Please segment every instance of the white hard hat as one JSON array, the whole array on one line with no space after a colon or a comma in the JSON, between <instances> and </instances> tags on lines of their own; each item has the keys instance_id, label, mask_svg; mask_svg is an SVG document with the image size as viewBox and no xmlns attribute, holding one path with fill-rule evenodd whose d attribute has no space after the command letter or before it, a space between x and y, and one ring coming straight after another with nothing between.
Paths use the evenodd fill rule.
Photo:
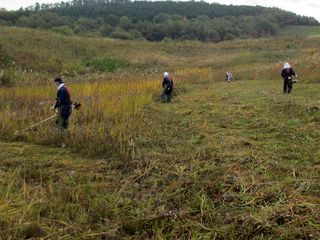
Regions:
<instances>
[{"instance_id":1,"label":"white hard hat","mask_svg":"<svg viewBox=\"0 0 320 240\"><path fill-rule=\"evenodd\" d=\"M284 68L283 66L284 69L291 68L290 64L287 62L284 64Z\"/></svg>"}]
</instances>

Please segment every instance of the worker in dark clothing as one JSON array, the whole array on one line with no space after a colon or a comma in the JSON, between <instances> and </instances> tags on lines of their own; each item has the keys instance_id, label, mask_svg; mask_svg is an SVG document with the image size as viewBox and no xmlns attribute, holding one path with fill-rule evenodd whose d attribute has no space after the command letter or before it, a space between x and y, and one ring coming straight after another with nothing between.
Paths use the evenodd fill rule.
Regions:
<instances>
[{"instance_id":1,"label":"worker in dark clothing","mask_svg":"<svg viewBox=\"0 0 320 240\"><path fill-rule=\"evenodd\" d=\"M56 102L54 106L53 107L54 109L58 109L58 115L57 124L63 129L67 129L68 127L68 121L70 114L71 116L72 108L71 95L65 84L62 80L61 78L57 78L53 81L56 83L58 89L57 94Z\"/></svg>"},{"instance_id":2,"label":"worker in dark clothing","mask_svg":"<svg viewBox=\"0 0 320 240\"><path fill-rule=\"evenodd\" d=\"M164 72L164 78L162 84L163 89L162 96L162 100L164 103L168 103L171 102L173 86L173 83L172 78L171 78L169 73L168 72Z\"/></svg>"},{"instance_id":3,"label":"worker in dark clothing","mask_svg":"<svg viewBox=\"0 0 320 240\"><path fill-rule=\"evenodd\" d=\"M281 75L283 78L284 79L283 92L288 94L292 91L292 87L294 82L292 78L294 77L292 76L296 76L296 74L292 67L291 67L289 63L286 62L284 65L283 69L281 73Z\"/></svg>"},{"instance_id":4,"label":"worker in dark clothing","mask_svg":"<svg viewBox=\"0 0 320 240\"><path fill-rule=\"evenodd\" d=\"M227 82L231 82L233 80L233 76L231 72L229 71L227 72L226 73L226 80Z\"/></svg>"}]
</instances>

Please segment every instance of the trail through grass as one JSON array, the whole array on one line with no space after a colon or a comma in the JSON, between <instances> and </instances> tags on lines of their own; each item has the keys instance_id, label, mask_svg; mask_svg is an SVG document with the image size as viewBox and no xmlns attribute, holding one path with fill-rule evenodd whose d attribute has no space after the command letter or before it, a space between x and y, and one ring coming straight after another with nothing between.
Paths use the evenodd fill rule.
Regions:
<instances>
[{"instance_id":1,"label":"trail through grass","mask_svg":"<svg viewBox=\"0 0 320 240\"><path fill-rule=\"evenodd\" d=\"M319 179L320 165L319 137L320 118L318 93L320 85L300 83L294 86L293 95L282 95L282 81L236 81L229 84L224 82L218 83L200 79L185 85L185 92L174 99L172 104L153 103L145 106L141 120L144 126L131 144L131 159L87 159L71 153L67 150L20 143L0 143L1 186L0 191L0 227L3 239L38 238L121 239L262 239L266 238L281 239L319 239L320 193Z\"/></svg>"}]
</instances>

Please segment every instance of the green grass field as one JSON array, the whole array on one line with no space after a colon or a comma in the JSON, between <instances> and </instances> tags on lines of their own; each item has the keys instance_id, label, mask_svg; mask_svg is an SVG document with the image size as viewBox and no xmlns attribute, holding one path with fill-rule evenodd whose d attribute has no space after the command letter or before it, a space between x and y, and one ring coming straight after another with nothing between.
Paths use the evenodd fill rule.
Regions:
<instances>
[{"instance_id":1,"label":"green grass field","mask_svg":"<svg viewBox=\"0 0 320 240\"><path fill-rule=\"evenodd\" d=\"M285 28L284 28L279 31L281 37L282 36L289 36L293 37L300 36L300 37L307 36L319 35L320 33L320 26L289 26Z\"/></svg>"},{"instance_id":2,"label":"green grass field","mask_svg":"<svg viewBox=\"0 0 320 240\"><path fill-rule=\"evenodd\" d=\"M318 38L295 39L288 45L285 39L277 39L238 41L215 44L191 42L153 44L142 42L128 42L129 48L125 47L125 42L114 42L118 47L113 46L114 56L120 56L128 61L135 51L134 46L146 49L145 56L139 54L134 61L144 69L135 70L131 65L121 73L83 73L76 82L69 77L75 95L84 101L89 99L93 105L85 104L83 109L74 113L71 119L70 141L66 148L56 147L54 136L45 136L56 127L49 123L14 140L10 138L14 130L46 116L49 112L45 110L38 111L22 102L36 103L38 99L44 99L43 108L49 106L50 93L54 98L55 90L43 80L48 73L38 72L37 90L33 93L21 83L0 89L1 102L0 181L0 239L320 239L320 187L319 183L320 161L319 141L320 137L320 119L318 70L310 71L319 54L316 48L320 43ZM164 69L167 58L177 83L177 94L170 105L158 102L162 71L154 72L144 57L152 58L154 54L159 61L157 67ZM282 63L289 55L301 79L295 86L291 95L282 94L282 81L279 75ZM233 71L236 80L230 83L224 81L225 65ZM86 91L93 94L95 87L100 89L97 99L90 99ZM5 46L9 44L16 53L20 52L17 44L3 40ZM7 32L6 38L13 38L9 30L17 34L18 29L1 29ZM30 121L22 115L29 111L34 115ZM72 39L77 43L84 44L91 39ZM34 36L42 41L43 33L37 31ZM107 47L100 38L101 44L93 52L100 48ZM21 51L28 52L30 48L21 46ZM17 100L22 110L14 107ZM101 123L109 123L108 127L103 128Z\"/></svg>"}]
</instances>

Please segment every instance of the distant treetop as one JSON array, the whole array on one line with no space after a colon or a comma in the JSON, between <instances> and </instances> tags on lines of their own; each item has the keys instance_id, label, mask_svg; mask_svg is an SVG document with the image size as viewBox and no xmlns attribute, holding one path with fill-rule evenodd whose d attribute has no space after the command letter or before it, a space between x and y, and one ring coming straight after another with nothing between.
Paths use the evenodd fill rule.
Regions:
<instances>
[{"instance_id":1,"label":"distant treetop","mask_svg":"<svg viewBox=\"0 0 320 240\"><path fill-rule=\"evenodd\" d=\"M318 21L311 17L300 16L277 8L269 8L258 6L243 6L223 5L215 3L197 2L193 1L185 2L163 1L142 1L116 0L72 0L72 1L48 4L37 4L18 11L9 11L0 10L0 25L15 26L45 29L69 35L74 34L90 36L99 36L126 39L145 39L153 41L160 41L164 39L185 39L217 42L237 38L262 37L276 35L281 28L288 25L319 25Z\"/></svg>"}]
</instances>

